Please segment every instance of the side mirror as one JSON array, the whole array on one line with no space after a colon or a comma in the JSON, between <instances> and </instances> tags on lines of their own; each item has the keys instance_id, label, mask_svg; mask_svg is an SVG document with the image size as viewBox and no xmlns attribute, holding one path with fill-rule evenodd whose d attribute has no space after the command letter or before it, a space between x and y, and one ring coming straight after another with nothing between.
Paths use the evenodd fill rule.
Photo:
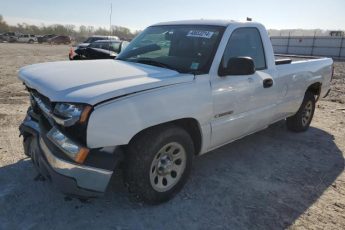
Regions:
<instances>
[{"instance_id":1,"label":"side mirror","mask_svg":"<svg viewBox=\"0 0 345 230\"><path fill-rule=\"evenodd\" d=\"M224 77L222 76L235 75L250 75L255 73L255 65L253 59L249 57L233 57L235 58L230 58L227 64L226 68L222 68L224 67L221 65L218 72L219 76Z\"/></svg>"}]
</instances>

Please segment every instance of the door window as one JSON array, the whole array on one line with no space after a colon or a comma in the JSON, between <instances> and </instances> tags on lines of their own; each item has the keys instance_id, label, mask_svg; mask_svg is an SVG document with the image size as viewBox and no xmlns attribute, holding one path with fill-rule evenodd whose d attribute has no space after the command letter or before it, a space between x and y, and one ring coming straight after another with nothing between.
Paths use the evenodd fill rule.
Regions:
<instances>
[{"instance_id":1,"label":"door window","mask_svg":"<svg viewBox=\"0 0 345 230\"><path fill-rule=\"evenodd\" d=\"M221 68L226 68L228 62L230 58L242 56L246 57L250 57L253 59L256 69L259 70L266 69L266 63L263 45L259 31L255 28L239 28L234 31L231 36L225 49L221 64Z\"/></svg>"}]
</instances>

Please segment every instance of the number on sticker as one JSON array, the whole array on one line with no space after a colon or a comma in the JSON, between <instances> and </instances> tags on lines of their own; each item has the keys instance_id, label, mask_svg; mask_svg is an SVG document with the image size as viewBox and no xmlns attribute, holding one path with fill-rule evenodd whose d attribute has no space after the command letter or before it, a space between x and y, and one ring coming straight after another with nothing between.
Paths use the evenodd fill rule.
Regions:
<instances>
[{"instance_id":1,"label":"number on sticker","mask_svg":"<svg viewBox=\"0 0 345 230\"><path fill-rule=\"evenodd\" d=\"M198 37L210 39L214 33L215 32L208 31L192 30L188 32L187 36L190 37Z\"/></svg>"}]
</instances>

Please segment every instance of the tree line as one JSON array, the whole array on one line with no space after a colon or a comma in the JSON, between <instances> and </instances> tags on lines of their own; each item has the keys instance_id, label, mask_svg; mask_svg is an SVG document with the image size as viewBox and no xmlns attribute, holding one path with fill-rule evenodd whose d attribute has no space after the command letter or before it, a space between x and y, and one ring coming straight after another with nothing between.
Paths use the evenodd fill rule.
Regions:
<instances>
[{"instance_id":1,"label":"tree line","mask_svg":"<svg viewBox=\"0 0 345 230\"><path fill-rule=\"evenodd\" d=\"M41 26L26 24L28 23L20 23L16 25L9 25L4 19L2 15L0 15L0 33L11 32L16 32L26 34L44 35L47 34L66 35L71 36L78 40L78 38L84 38L93 35L108 35L117 36L123 40L130 40L137 35L140 31L131 32L129 28L124 27L120 26L115 26L115 25L111 27L111 31L103 27L99 27L80 25L82 26L77 27L71 24L64 25L60 24L46 25L42 24Z\"/></svg>"},{"instance_id":2,"label":"tree line","mask_svg":"<svg viewBox=\"0 0 345 230\"><path fill-rule=\"evenodd\" d=\"M8 25L0 14L0 33L9 32L17 32L27 34L43 35L45 34L68 35L73 37L77 40L81 40L86 37L97 34L98 35L113 35L118 37L123 40L130 40L134 38L140 31L136 31L132 32L128 28L120 26L112 26L111 32L107 29L103 27L86 26L82 25L78 27L74 25L70 24L65 25L57 24L47 26L43 24L40 26L32 25L25 23L18 24L14 26L12 25ZM313 30L297 29L284 29L286 30L269 29L268 32L270 36L328 36L330 31L317 29Z\"/></svg>"}]
</instances>

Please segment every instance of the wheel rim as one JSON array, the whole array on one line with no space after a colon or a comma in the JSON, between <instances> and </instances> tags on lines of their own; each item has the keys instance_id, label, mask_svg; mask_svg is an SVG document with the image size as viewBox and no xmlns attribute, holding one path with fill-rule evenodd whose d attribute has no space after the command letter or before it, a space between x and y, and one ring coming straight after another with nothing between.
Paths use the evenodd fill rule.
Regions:
<instances>
[{"instance_id":1,"label":"wheel rim","mask_svg":"<svg viewBox=\"0 0 345 230\"><path fill-rule=\"evenodd\" d=\"M311 101L308 101L303 111L302 118L302 125L305 126L310 122L312 115L312 113L313 105Z\"/></svg>"},{"instance_id":2,"label":"wheel rim","mask_svg":"<svg viewBox=\"0 0 345 230\"><path fill-rule=\"evenodd\" d=\"M153 189L159 192L164 192L169 190L178 183L185 169L186 165L186 154L185 150L181 144L174 142L170 142L172 143L167 144L160 149L155 156L152 162L150 169L150 181Z\"/></svg>"}]
</instances>

